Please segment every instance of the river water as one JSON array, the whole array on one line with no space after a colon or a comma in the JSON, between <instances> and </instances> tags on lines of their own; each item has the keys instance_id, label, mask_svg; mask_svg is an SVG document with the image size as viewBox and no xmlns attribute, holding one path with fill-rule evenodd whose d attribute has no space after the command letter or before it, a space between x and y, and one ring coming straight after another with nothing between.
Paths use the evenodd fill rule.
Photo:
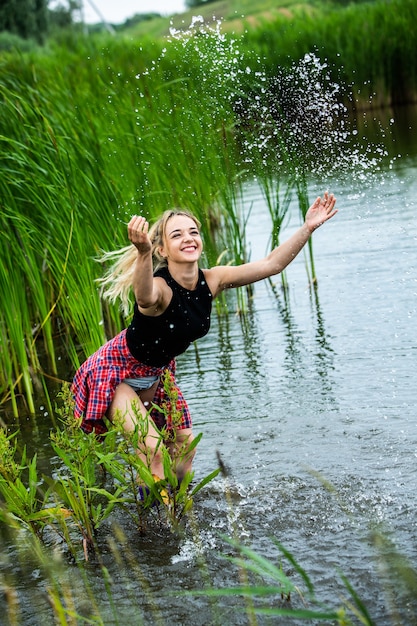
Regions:
<instances>
[{"instance_id":1,"label":"river water","mask_svg":"<svg viewBox=\"0 0 417 626\"><path fill-rule=\"evenodd\" d=\"M233 537L282 567L302 589L304 583L281 554L273 540L281 542L310 577L319 600L336 609L349 595L339 575L344 574L365 604L376 625L417 624L417 597L403 593L400 579L383 578L384 561L376 545L374 531L378 529L415 568L417 561L417 429L416 425L417 313L417 112L404 109L394 113L396 121L387 140L390 157L401 154L392 167L388 158L370 186L358 180L333 181L331 190L338 196L339 215L314 234L314 254L318 279L318 290L310 290L302 254L288 268L289 297L284 299L278 278L273 289L267 282L257 284L246 316L214 316L211 333L178 360L178 377L193 414L195 432L204 432L195 461L196 480L216 468L218 453L229 470L229 477L215 480L196 497L193 515L178 535L156 525L140 538L124 519L112 520L122 526L127 542L119 541L120 560L108 544L113 534L111 522L101 535L101 561L110 571L112 606L95 559L85 566L86 584L75 567L69 567L66 576L80 611L88 612L87 584L99 606L105 624L189 624L193 626L253 624L245 612L243 599L215 599L181 595L181 591L237 586L240 571L223 556L231 552L222 535ZM32 625L55 623L45 597L45 581L36 567L17 583L21 606L21 623ZM251 183L245 192L244 207L250 214L247 233L252 259L265 256L270 228L268 213L257 185ZM316 623L274 617L257 616L257 624ZM282 233L282 239L299 225L295 216ZM311 198L323 191L319 182L310 189ZM293 607L303 606L301 600L292 594ZM276 597L264 606L277 606L281 599Z\"/></svg>"}]
</instances>

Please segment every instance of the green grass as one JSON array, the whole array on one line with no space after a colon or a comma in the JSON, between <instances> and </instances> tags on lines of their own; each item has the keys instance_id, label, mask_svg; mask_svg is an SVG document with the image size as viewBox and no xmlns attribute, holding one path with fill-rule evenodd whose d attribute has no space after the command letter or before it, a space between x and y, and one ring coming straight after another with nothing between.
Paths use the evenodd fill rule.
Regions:
<instances>
[{"instance_id":1,"label":"green grass","mask_svg":"<svg viewBox=\"0 0 417 626\"><path fill-rule=\"evenodd\" d=\"M106 338L105 329L120 330L123 323L116 309L103 310L94 281L102 270L95 260L102 250L110 250L126 244L126 224L132 213L143 213L151 218L172 205L183 206L195 211L208 235L220 218L214 194L233 184L237 177L235 146L228 137L232 123L230 104L210 101L205 94L203 85L214 81L210 56L204 66L194 57L195 49L173 51L172 57L164 56L153 66L154 46L147 49L146 61L137 62L139 46L109 39L105 49L99 42L80 42L77 52L56 48L53 58L40 53L21 58L10 56L4 65L1 86L1 172L2 222L5 241L1 254L1 281L3 297L9 304L2 313L1 388L12 400L14 414L18 413L16 396L23 393L28 400L30 413L34 411L31 379L44 370L56 375L56 345L63 346L75 368L83 357L98 348ZM206 238L206 254L211 262L219 256L209 234ZM180 54L195 64L189 67Z\"/></svg>"},{"instance_id":2,"label":"green grass","mask_svg":"<svg viewBox=\"0 0 417 626\"><path fill-rule=\"evenodd\" d=\"M201 15L206 21L223 20L225 31L241 33L247 28L263 27L267 23L280 16L289 18L304 12L315 14L321 14L327 5L322 2L301 2L297 0L280 0L276 1L266 0L220 0L207 3L168 17L157 17L151 20L139 23L128 29L127 33L139 38L148 37L156 38L168 36L171 23L175 28L188 27L193 17Z\"/></svg>"}]
</instances>

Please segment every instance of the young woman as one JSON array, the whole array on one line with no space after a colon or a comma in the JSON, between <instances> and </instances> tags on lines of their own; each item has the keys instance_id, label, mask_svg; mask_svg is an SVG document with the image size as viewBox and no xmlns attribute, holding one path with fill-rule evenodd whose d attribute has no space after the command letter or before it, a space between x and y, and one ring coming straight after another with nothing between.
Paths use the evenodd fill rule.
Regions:
<instances>
[{"instance_id":1,"label":"young woman","mask_svg":"<svg viewBox=\"0 0 417 626\"><path fill-rule=\"evenodd\" d=\"M304 224L285 242L275 249L264 259L237 266L216 266L209 269L200 269L199 262L203 249L198 220L188 212L178 210L166 211L150 230L145 217L133 216L128 225L128 237L132 245L105 256L115 262L102 281L103 295L112 301L121 298L125 313L128 308L129 290L133 289L135 300L133 317L129 327L105 344L82 365L75 375L72 387L75 401L75 414L85 432L105 433L104 415L112 422L117 414L121 417L126 431L133 431L137 422L138 411L148 421L149 429L145 440L146 452L138 450L138 454L156 477L165 478L158 430L164 427L173 434L171 447L186 449L193 439L191 418L187 404L175 381L175 357L184 352L193 341L207 334L210 324L212 301L225 289L247 285L277 274L284 270L306 244L314 230L336 214L334 195L326 193L322 198L318 197L308 210ZM177 467L178 477L191 470L193 453L183 455L183 466ZM176 406L172 406L163 384L167 374L173 386Z\"/></svg>"}]
</instances>

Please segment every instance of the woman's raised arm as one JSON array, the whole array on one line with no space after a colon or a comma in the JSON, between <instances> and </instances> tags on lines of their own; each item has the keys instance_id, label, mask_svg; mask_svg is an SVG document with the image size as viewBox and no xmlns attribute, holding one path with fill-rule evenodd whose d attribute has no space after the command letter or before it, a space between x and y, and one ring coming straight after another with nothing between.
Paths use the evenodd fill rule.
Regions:
<instances>
[{"instance_id":1,"label":"woman's raised arm","mask_svg":"<svg viewBox=\"0 0 417 626\"><path fill-rule=\"evenodd\" d=\"M160 281L155 280L153 276L152 247L152 243L149 237L149 224L145 218L140 216L135 215L131 219L128 225L128 237L132 244L137 248L138 254L132 281L132 286L138 306L142 309L147 309L158 308L158 303L162 302L162 295L160 287Z\"/></svg>"},{"instance_id":2,"label":"woman's raised arm","mask_svg":"<svg viewBox=\"0 0 417 626\"><path fill-rule=\"evenodd\" d=\"M276 248L264 259L236 266L217 266L206 271L207 281L214 296L218 295L224 289L247 285L280 273L286 268L299 253L308 241L313 231L330 219L337 213L335 206L336 200L334 195L326 192L322 198L318 197L310 207L306 215L304 224L287 240Z\"/></svg>"}]
</instances>

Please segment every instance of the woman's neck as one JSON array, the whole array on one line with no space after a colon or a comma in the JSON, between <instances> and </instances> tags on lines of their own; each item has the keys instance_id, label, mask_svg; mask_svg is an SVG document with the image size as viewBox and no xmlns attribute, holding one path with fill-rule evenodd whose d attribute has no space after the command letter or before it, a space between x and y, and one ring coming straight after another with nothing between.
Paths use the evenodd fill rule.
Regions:
<instances>
[{"instance_id":1,"label":"woman's neck","mask_svg":"<svg viewBox=\"0 0 417 626\"><path fill-rule=\"evenodd\" d=\"M198 279L199 269L197 263L181 264L172 263L168 263L168 268L169 272L175 281L183 287L191 291L195 289L197 285Z\"/></svg>"}]
</instances>

